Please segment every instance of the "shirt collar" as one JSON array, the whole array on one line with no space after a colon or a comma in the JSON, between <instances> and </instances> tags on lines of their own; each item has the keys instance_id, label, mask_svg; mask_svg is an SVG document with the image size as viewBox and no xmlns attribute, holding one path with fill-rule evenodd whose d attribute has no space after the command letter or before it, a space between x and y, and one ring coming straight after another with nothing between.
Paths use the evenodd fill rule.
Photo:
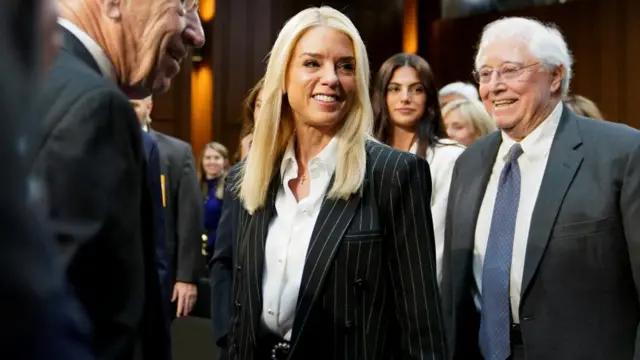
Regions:
<instances>
[{"instance_id":1,"label":"shirt collar","mask_svg":"<svg viewBox=\"0 0 640 360\"><path fill-rule=\"evenodd\" d=\"M535 129L520 142L523 152L523 156L532 160L541 157L547 156L550 151L553 140L559 124L563 109L563 103L559 102L549 116ZM512 139L504 132L502 132L502 145L499 152L498 157L503 159L507 156L509 151L516 141Z\"/></svg>"},{"instance_id":2,"label":"shirt collar","mask_svg":"<svg viewBox=\"0 0 640 360\"><path fill-rule=\"evenodd\" d=\"M67 19L62 18L58 18L58 24L65 28L75 36L87 49L98 65L103 76L111 79L115 79L115 71L111 62L104 51L97 42L93 39L84 31Z\"/></svg>"},{"instance_id":3,"label":"shirt collar","mask_svg":"<svg viewBox=\"0 0 640 360\"><path fill-rule=\"evenodd\" d=\"M316 156L309 161L309 170L319 168L323 169L331 177L335 171L338 154L338 143L335 136ZM291 170L297 171L298 165L295 156L295 137L292 137L289 142L284 154L281 164L280 173L281 179L284 179L287 172Z\"/></svg>"}]
</instances>

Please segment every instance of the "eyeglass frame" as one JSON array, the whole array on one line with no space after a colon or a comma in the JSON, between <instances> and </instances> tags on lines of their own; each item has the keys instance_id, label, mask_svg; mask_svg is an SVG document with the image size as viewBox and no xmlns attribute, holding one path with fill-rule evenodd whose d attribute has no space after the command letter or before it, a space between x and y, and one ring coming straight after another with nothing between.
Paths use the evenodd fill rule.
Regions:
<instances>
[{"instance_id":1,"label":"eyeglass frame","mask_svg":"<svg viewBox=\"0 0 640 360\"><path fill-rule=\"evenodd\" d=\"M525 66L513 64L508 64L519 67L512 72L513 76L510 75L506 77L504 75L504 67L509 66L504 64L498 69L491 68L491 72L488 76L487 81L482 82L479 74L482 69L479 71L475 69L472 73L474 80L479 84L487 84L492 80L493 74L497 72L499 79L506 81L512 81L517 79L527 70L534 66L542 63L539 61ZM542 68L538 70L541 72L546 70Z\"/></svg>"}]
</instances>

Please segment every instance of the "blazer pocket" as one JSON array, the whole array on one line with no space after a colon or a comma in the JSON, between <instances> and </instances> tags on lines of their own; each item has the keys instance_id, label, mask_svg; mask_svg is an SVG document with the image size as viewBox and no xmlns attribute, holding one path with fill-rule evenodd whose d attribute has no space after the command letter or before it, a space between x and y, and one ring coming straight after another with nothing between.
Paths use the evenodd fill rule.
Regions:
<instances>
[{"instance_id":1,"label":"blazer pocket","mask_svg":"<svg viewBox=\"0 0 640 360\"><path fill-rule=\"evenodd\" d=\"M382 241L382 230L376 229L370 229L372 230L367 230L347 233L344 235L343 240L345 242L369 242Z\"/></svg>"},{"instance_id":2,"label":"blazer pocket","mask_svg":"<svg viewBox=\"0 0 640 360\"><path fill-rule=\"evenodd\" d=\"M604 232L618 227L619 223L617 218L611 215L610 217L594 220L566 223L555 224L551 237L556 238L583 236Z\"/></svg>"}]
</instances>

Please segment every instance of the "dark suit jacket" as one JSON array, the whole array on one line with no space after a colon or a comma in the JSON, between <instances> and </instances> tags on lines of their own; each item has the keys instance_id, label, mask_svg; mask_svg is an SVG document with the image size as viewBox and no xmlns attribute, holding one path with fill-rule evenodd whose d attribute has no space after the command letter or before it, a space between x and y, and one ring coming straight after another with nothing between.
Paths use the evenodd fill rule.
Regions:
<instances>
[{"instance_id":1,"label":"dark suit jacket","mask_svg":"<svg viewBox=\"0 0 640 360\"><path fill-rule=\"evenodd\" d=\"M158 149L155 137L151 134L141 130L145 155L147 173L146 177L153 205L155 257L155 261L157 273L160 283L161 301L164 314L165 330L165 338L161 346L167 346L167 356L169 353L170 336L171 310L170 301L172 292L169 263L167 255L165 231L165 218L162 195L160 160Z\"/></svg>"},{"instance_id":2,"label":"dark suit jacket","mask_svg":"<svg viewBox=\"0 0 640 360\"><path fill-rule=\"evenodd\" d=\"M127 97L113 83L102 76L97 65L85 47L69 31L63 30L64 36L63 48L44 85L39 104L43 113L42 130L35 139L29 139L34 147L32 170L35 177L44 180L45 190L41 203L46 208L59 250L59 259L65 265L70 283L92 322L95 353L99 359L132 359L134 345L141 340L144 349L154 349L148 345L162 335L162 327L151 322L162 318L158 281L154 257L152 205L144 175L145 171L139 123Z\"/></svg>"},{"instance_id":3,"label":"dark suit jacket","mask_svg":"<svg viewBox=\"0 0 640 360\"><path fill-rule=\"evenodd\" d=\"M84 315L76 302L69 296L63 271L57 259L55 246L48 231L33 213L41 209L30 209L28 205L30 194L36 193L39 187L27 175L24 137L38 127L41 117L33 111L33 91L40 85L33 75L38 73L40 64L40 44L37 33L39 1L27 0L8 0L0 3L0 50L3 59L0 69L0 107L2 114L2 123L0 133L0 162L5 166L0 181L0 323L0 359L59 360L77 359L86 360L92 359L89 343L89 329Z\"/></svg>"},{"instance_id":4,"label":"dark suit jacket","mask_svg":"<svg viewBox=\"0 0 640 360\"><path fill-rule=\"evenodd\" d=\"M156 137L160 155L162 172L166 178L166 209L167 249L171 268L173 272L172 280L189 283L196 283L198 277L204 274L204 263L202 259L201 250L203 227L203 202L197 177L193 153L190 144L176 138L154 131L150 132Z\"/></svg>"},{"instance_id":5,"label":"dark suit jacket","mask_svg":"<svg viewBox=\"0 0 640 360\"><path fill-rule=\"evenodd\" d=\"M224 203L216 235L216 241L214 247L214 252L209 264L210 272L209 276L211 296L211 314L214 342L226 352L227 344L227 337L231 323L232 301L232 289L236 250L235 250L237 234L240 227L239 219L242 208L236 192L231 189L227 180L223 199L234 199ZM236 175L243 164L242 162L233 167L230 172Z\"/></svg>"},{"instance_id":6,"label":"dark suit jacket","mask_svg":"<svg viewBox=\"0 0 640 360\"><path fill-rule=\"evenodd\" d=\"M408 153L399 152L379 143L369 142L366 149L367 157L366 177L361 194L355 194L348 200L325 200L316 223L308 251L292 334L290 359L445 359L445 344L436 276L434 241L429 204L431 183L428 165L425 160ZM225 207L236 207L240 225L235 239L237 252L233 291L234 306L229 339L229 354L231 359L253 359L253 351L261 327L262 299L261 293L264 257L264 247L270 222L275 213L275 198L280 184L279 173L271 183L266 206L251 216L237 204L237 198L225 199ZM236 180L236 173L231 175L230 185ZM223 222L220 227L237 225ZM231 234L221 229L220 234Z\"/></svg>"},{"instance_id":7,"label":"dark suit jacket","mask_svg":"<svg viewBox=\"0 0 640 360\"><path fill-rule=\"evenodd\" d=\"M636 350L637 330L640 318L638 295L640 272L640 147L640 132L624 125L579 117L565 107L551 149L531 221L522 284L522 295L519 312L526 356L530 360L577 359L633 359L640 355ZM445 251L442 291L449 341L458 359L477 359L478 329L478 314L473 303L471 291L474 282L472 264L475 229L478 213L501 140L500 131L477 140L458 159L453 173L446 224Z\"/></svg>"}]
</instances>

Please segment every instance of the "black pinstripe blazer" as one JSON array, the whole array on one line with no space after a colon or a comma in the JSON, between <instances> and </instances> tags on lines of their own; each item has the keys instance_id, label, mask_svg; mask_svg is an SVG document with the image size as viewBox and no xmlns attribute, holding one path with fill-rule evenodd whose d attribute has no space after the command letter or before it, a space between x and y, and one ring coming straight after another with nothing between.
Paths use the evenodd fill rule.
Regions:
<instances>
[{"instance_id":1,"label":"black pinstripe blazer","mask_svg":"<svg viewBox=\"0 0 640 360\"><path fill-rule=\"evenodd\" d=\"M325 200L315 225L307 254L292 333L290 359L349 359L445 359L445 344L440 303L436 278L434 239L430 210L431 184L428 163L423 159L374 142L367 142L367 170L362 191L347 200ZM231 359L253 360L253 349L261 327L264 248L270 222L275 213L275 199L280 182L278 174L271 183L266 207L251 216L240 206L230 204L238 199L225 199L225 205L237 209L239 224L226 223L219 226L237 226L232 320L229 335L229 353Z\"/></svg>"}]
</instances>

